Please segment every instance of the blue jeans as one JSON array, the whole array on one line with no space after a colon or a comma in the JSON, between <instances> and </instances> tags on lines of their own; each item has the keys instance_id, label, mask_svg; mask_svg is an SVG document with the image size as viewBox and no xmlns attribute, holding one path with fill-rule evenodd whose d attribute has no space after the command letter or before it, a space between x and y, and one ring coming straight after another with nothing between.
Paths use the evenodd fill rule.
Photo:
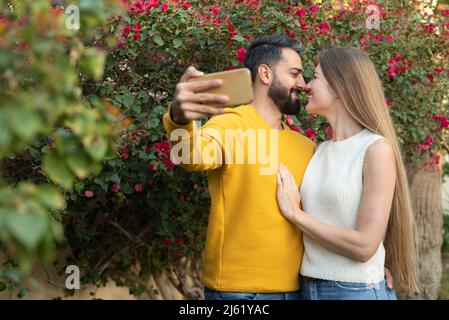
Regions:
<instances>
[{"instance_id":1,"label":"blue jeans","mask_svg":"<svg viewBox=\"0 0 449 320\"><path fill-rule=\"evenodd\" d=\"M312 278L305 278L301 276L301 280L300 299L303 300L397 300L396 294L394 290L388 288L385 280L384 280L377 284L356 283L324 280Z\"/></svg>"},{"instance_id":2,"label":"blue jeans","mask_svg":"<svg viewBox=\"0 0 449 320\"><path fill-rule=\"evenodd\" d=\"M299 291L289 292L260 293L242 292L231 292L217 291L204 287L204 296L205 300L300 300L300 295Z\"/></svg>"}]
</instances>

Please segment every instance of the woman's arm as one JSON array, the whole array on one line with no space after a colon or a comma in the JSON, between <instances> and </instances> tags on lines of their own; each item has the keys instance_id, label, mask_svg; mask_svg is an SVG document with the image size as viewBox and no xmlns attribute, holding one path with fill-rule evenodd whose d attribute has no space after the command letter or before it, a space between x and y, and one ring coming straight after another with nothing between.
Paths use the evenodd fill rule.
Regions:
<instances>
[{"instance_id":1,"label":"woman's arm","mask_svg":"<svg viewBox=\"0 0 449 320\"><path fill-rule=\"evenodd\" d=\"M394 152L387 140L379 139L367 148L363 169L363 188L356 229L348 229L330 225L316 219L302 211L299 206L300 194L288 169L281 165L278 174L278 202L283 215L298 227L311 238L330 250L358 261L366 263L376 252L385 235L390 213L395 186L396 174Z\"/></svg>"}]
</instances>

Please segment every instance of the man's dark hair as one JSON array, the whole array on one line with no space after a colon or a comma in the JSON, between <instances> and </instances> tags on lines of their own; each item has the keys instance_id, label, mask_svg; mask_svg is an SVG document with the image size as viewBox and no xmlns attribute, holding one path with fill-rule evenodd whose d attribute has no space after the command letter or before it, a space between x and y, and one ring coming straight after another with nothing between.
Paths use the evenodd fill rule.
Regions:
<instances>
[{"instance_id":1,"label":"man's dark hair","mask_svg":"<svg viewBox=\"0 0 449 320\"><path fill-rule=\"evenodd\" d=\"M274 35L266 35L256 38L250 45L246 52L244 64L251 72L251 76L253 83L255 80L258 72L258 68L261 64L265 64L273 68L275 67L282 57L282 48L290 48L297 52L299 55L304 51L304 47L300 41L283 34L276 34Z\"/></svg>"}]
</instances>

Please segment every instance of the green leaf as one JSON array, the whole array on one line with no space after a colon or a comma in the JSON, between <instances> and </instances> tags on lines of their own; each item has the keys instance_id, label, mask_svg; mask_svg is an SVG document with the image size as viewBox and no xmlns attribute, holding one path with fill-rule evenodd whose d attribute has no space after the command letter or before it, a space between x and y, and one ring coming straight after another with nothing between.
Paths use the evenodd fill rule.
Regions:
<instances>
[{"instance_id":1,"label":"green leaf","mask_svg":"<svg viewBox=\"0 0 449 320\"><path fill-rule=\"evenodd\" d=\"M243 42L245 40L242 36L238 35L237 34L234 38L235 41L239 42Z\"/></svg>"},{"instance_id":2,"label":"green leaf","mask_svg":"<svg viewBox=\"0 0 449 320\"><path fill-rule=\"evenodd\" d=\"M62 195L54 188L50 186L44 186L44 185L38 187L38 198L42 204L51 209L61 209L63 208L65 204Z\"/></svg>"},{"instance_id":3,"label":"green leaf","mask_svg":"<svg viewBox=\"0 0 449 320\"><path fill-rule=\"evenodd\" d=\"M5 291L7 288L7 284L3 282L0 282L0 292Z\"/></svg>"},{"instance_id":4,"label":"green leaf","mask_svg":"<svg viewBox=\"0 0 449 320\"><path fill-rule=\"evenodd\" d=\"M21 299L24 297L29 294L30 290L26 288L21 288L18 293L17 296L20 300Z\"/></svg>"},{"instance_id":5,"label":"green leaf","mask_svg":"<svg viewBox=\"0 0 449 320\"><path fill-rule=\"evenodd\" d=\"M103 160L104 156L105 156L108 149L108 145L107 140L100 136L96 136L91 145L86 149L87 153L91 156L93 160L98 161L99 161Z\"/></svg>"},{"instance_id":6,"label":"green leaf","mask_svg":"<svg viewBox=\"0 0 449 320\"><path fill-rule=\"evenodd\" d=\"M28 249L32 249L36 248L43 236L47 228L46 222L41 216L34 214L27 213L25 214L11 213L13 214L8 214L5 221L8 229L13 236L23 245Z\"/></svg>"},{"instance_id":7,"label":"green leaf","mask_svg":"<svg viewBox=\"0 0 449 320\"><path fill-rule=\"evenodd\" d=\"M38 114L23 107L18 107L14 108L8 108L6 114L9 126L11 129L18 137L27 141L32 139L36 133L40 130L42 126L42 122Z\"/></svg>"},{"instance_id":8,"label":"green leaf","mask_svg":"<svg viewBox=\"0 0 449 320\"><path fill-rule=\"evenodd\" d=\"M4 113L0 111L0 129L1 127L0 134L0 154L1 158L5 153L7 153L11 140L10 130L7 124Z\"/></svg>"},{"instance_id":9,"label":"green leaf","mask_svg":"<svg viewBox=\"0 0 449 320\"><path fill-rule=\"evenodd\" d=\"M52 180L60 185L65 188L70 188L74 180L74 176L65 162L64 159L59 156L55 149L53 149L45 156L43 163L43 169L49 176Z\"/></svg>"},{"instance_id":10,"label":"green leaf","mask_svg":"<svg viewBox=\"0 0 449 320\"><path fill-rule=\"evenodd\" d=\"M163 40L159 35L155 35L153 38L153 41L160 46L163 46L165 44Z\"/></svg>"},{"instance_id":11,"label":"green leaf","mask_svg":"<svg viewBox=\"0 0 449 320\"><path fill-rule=\"evenodd\" d=\"M150 121L150 127L153 128L157 128L160 123L160 120L157 118L151 118Z\"/></svg>"},{"instance_id":12,"label":"green leaf","mask_svg":"<svg viewBox=\"0 0 449 320\"><path fill-rule=\"evenodd\" d=\"M174 39L173 42L175 48L178 48L183 45L183 42L179 39Z\"/></svg>"},{"instance_id":13,"label":"green leaf","mask_svg":"<svg viewBox=\"0 0 449 320\"><path fill-rule=\"evenodd\" d=\"M83 56L80 63L83 70L84 71L92 76L97 81L101 79L103 74L106 57L106 51L96 48L86 48L83 53Z\"/></svg>"},{"instance_id":14,"label":"green leaf","mask_svg":"<svg viewBox=\"0 0 449 320\"><path fill-rule=\"evenodd\" d=\"M70 154L67 158L67 162L68 166L72 171L78 178L83 179L87 177L90 173L92 168L92 163L90 158L87 154L82 151L84 150L78 150L78 152L73 154Z\"/></svg>"}]
</instances>

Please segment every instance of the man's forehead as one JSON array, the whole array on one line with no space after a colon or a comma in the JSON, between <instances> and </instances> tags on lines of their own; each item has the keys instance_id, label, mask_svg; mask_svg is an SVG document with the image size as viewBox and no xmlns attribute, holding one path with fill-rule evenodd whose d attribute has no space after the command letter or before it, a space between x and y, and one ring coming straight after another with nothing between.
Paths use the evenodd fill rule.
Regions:
<instances>
[{"instance_id":1,"label":"man's forehead","mask_svg":"<svg viewBox=\"0 0 449 320\"><path fill-rule=\"evenodd\" d=\"M302 62L301 58L297 52L292 49L288 48L284 48L282 51L282 58L280 62L284 65L289 68L302 68Z\"/></svg>"}]
</instances>

